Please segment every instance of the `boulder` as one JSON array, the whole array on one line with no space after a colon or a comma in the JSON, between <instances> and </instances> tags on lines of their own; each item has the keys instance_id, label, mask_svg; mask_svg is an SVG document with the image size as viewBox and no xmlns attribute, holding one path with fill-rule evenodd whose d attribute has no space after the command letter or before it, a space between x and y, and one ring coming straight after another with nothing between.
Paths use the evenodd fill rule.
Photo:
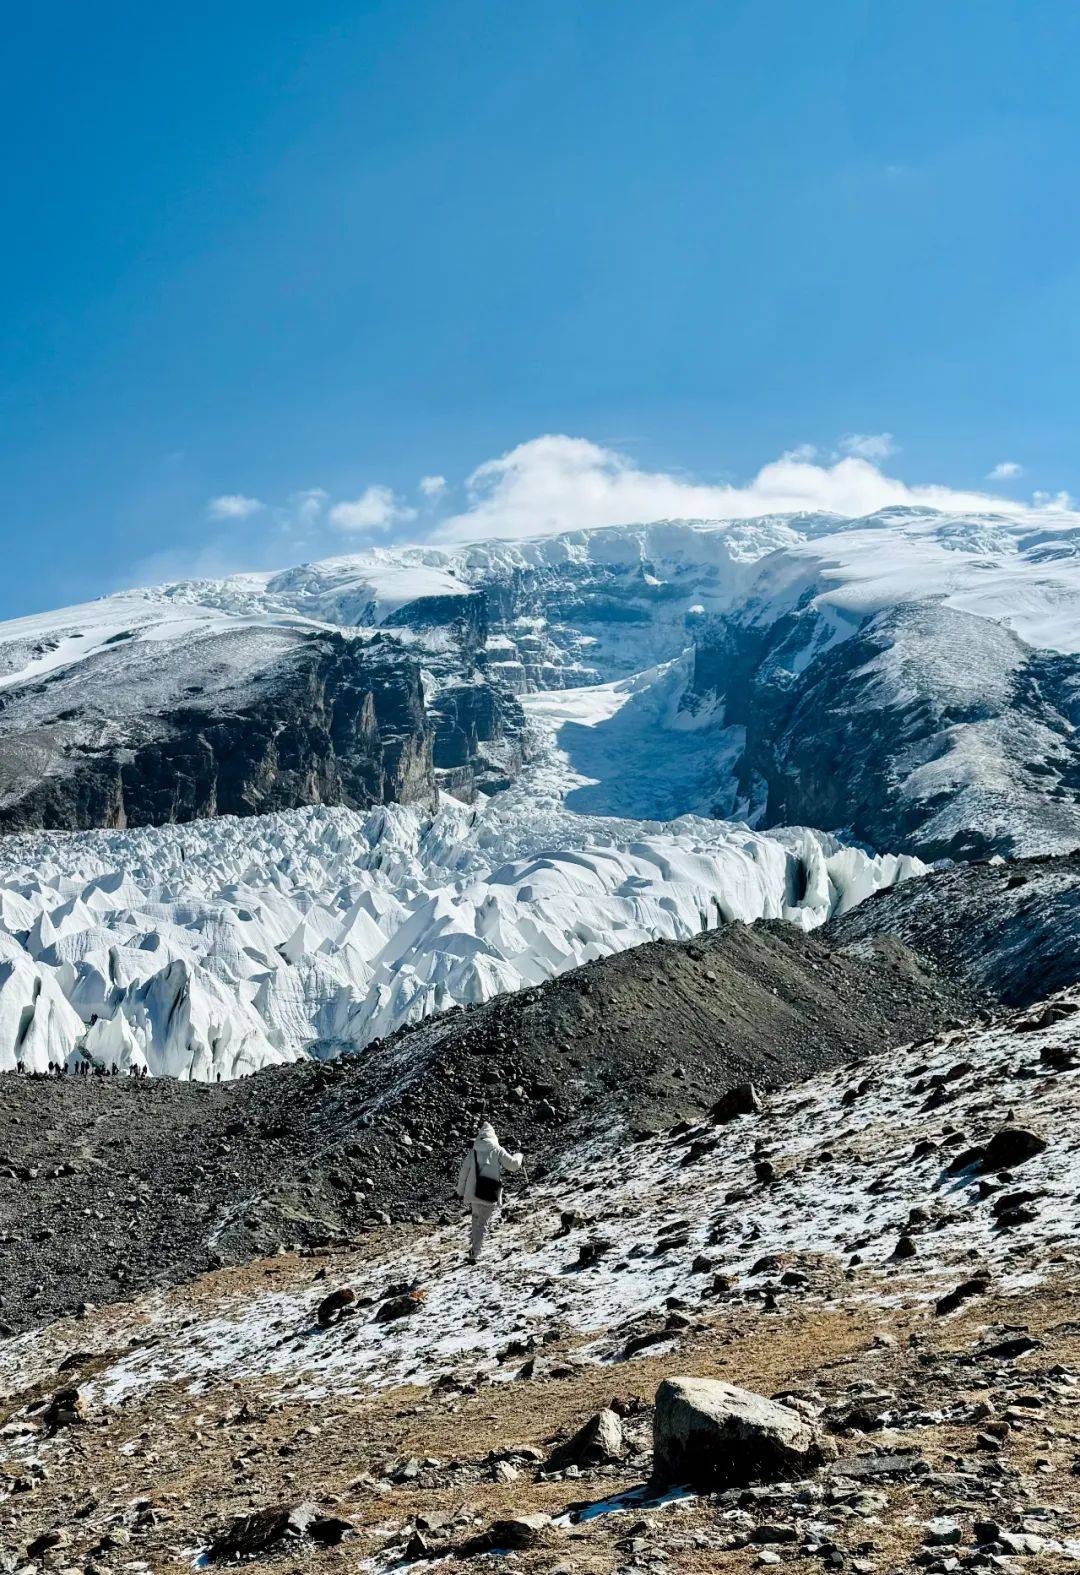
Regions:
<instances>
[{"instance_id":1,"label":"boulder","mask_svg":"<svg viewBox=\"0 0 1080 1575\"><path fill-rule=\"evenodd\" d=\"M39 1560L44 1559L45 1555L59 1548L66 1546L68 1539L68 1535L65 1530L58 1529L42 1533L27 1546L26 1553L27 1557L32 1560Z\"/></svg>"},{"instance_id":2,"label":"boulder","mask_svg":"<svg viewBox=\"0 0 1080 1575\"><path fill-rule=\"evenodd\" d=\"M61 1427L81 1424L87 1420L87 1406L85 1397L77 1387L67 1387L55 1392L49 1401L42 1415L43 1425L51 1435Z\"/></svg>"},{"instance_id":3,"label":"boulder","mask_svg":"<svg viewBox=\"0 0 1080 1575\"><path fill-rule=\"evenodd\" d=\"M391 1296L382 1302L374 1316L374 1322L383 1323L414 1315L423 1305L426 1299L426 1291L415 1289L402 1294Z\"/></svg>"},{"instance_id":4,"label":"boulder","mask_svg":"<svg viewBox=\"0 0 1080 1575\"><path fill-rule=\"evenodd\" d=\"M316 1316L319 1327L326 1328L339 1320L343 1313L356 1302L356 1292L351 1288L345 1287L333 1291L323 1299L318 1308Z\"/></svg>"},{"instance_id":5,"label":"boulder","mask_svg":"<svg viewBox=\"0 0 1080 1575\"><path fill-rule=\"evenodd\" d=\"M462 1543L454 1551L457 1558L467 1559L494 1552L516 1552L542 1547L554 1541L557 1531L550 1516L542 1513L522 1515L496 1521L482 1532Z\"/></svg>"},{"instance_id":6,"label":"boulder","mask_svg":"<svg viewBox=\"0 0 1080 1575\"><path fill-rule=\"evenodd\" d=\"M659 1482L686 1483L728 1487L805 1476L835 1453L802 1416L788 1407L719 1380L677 1376L663 1381L656 1392L654 1423L654 1476Z\"/></svg>"},{"instance_id":7,"label":"boulder","mask_svg":"<svg viewBox=\"0 0 1080 1575\"><path fill-rule=\"evenodd\" d=\"M1006 1125L994 1134L985 1148L983 1159L983 1168L994 1171L1010 1169L1029 1160L1044 1151L1047 1146L1047 1140L1035 1132L1019 1127Z\"/></svg>"},{"instance_id":8,"label":"boulder","mask_svg":"<svg viewBox=\"0 0 1080 1575\"><path fill-rule=\"evenodd\" d=\"M556 1447L547 1458L543 1468L549 1472L561 1471L572 1465L580 1467L609 1464L620 1459L624 1452L623 1428L619 1417L613 1410L605 1408L592 1416L572 1437Z\"/></svg>"},{"instance_id":9,"label":"boulder","mask_svg":"<svg viewBox=\"0 0 1080 1575\"><path fill-rule=\"evenodd\" d=\"M540 1513L518 1516L494 1522L485 1535L490 1549L523 1550L542 1545L550 1540L553 1524L550 1516Z\"/></svg>"},{"instance_id":10,"label":"boulder","mask_svg":"<svg viewBox=\"0 0 1080 1575\"><path fill-rule=\"evenodd\" d=\"M259 1555L287 1547L305 1537L313 1520L317 1518L317 1507L311 1503L269 1506L234 1519L212 1543L205 1554L209 1563Z\"/></svg>"},{"instance_id":11,"label":"boulder","mask_svg":"<svg viewBox=\"0 0 1080 1575\"><path fill-rule=\"evenodd\" d=\"M985 1295L990 1288L990 1279L984 1275L979 1275L965 1281L937 1300L935 1304L935 1312L937 1316L946 1316L955 1311L965 1302L977 1296Z\"/></svg>"},{"instance_id":12,"label":"boulder","mask_svg":"<svg viewBox=\"0 0 1080 1575\"><path fill-rule=\"evenodd\" d=\"M763 1103L754 1085L748 1083L737 1086L726 1093L715 1103L710 1112L710 1118L714 1124L726 1123L742 1115L757 1115L763 1110Z\"/></svg>"}]
</instances>

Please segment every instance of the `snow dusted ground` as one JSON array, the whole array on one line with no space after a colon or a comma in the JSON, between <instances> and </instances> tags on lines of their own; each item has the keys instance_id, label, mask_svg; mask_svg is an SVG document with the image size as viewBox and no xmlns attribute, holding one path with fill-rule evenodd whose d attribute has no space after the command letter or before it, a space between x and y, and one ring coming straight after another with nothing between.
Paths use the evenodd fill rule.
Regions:
<instances>
[{"instance_id":1,"label":"snow dusted ground","mask_svg":"<svg viewBox=\"0 0 1080 1575\"><path fill-rule=\"evenodd\" d=\"M496 1380L512 1377L533 1348L541 1376L544 1334L558 1328L587 1363L620 1362L628 1337L652 1335L651 1356L678 1339L678 1324L665 1324L666 1306L704 1312L720 1297L758 1292L808 1306L919 1306L983 1273L998 1292L1020 1291L1075 1272L1080 1208L1080 1070L1061 1070L1080 1050L1080 991L1056 997L1061 1016L1038 1009L878 1056L770 1095L762 1114L633 1143L610 1132L513 1198L479 1270L463 1263L464 1225L396 1236L365 1254L335 1260L335 1280L255 1294L210 1286L149 1296L79 1327L80 1349L114 1352L124 1329L137 1331L131 1351L110 1357L89 1386L91 1405L114 1405L158 1386L245 1377L264 1380L268 1394L312 1397L486 1374ZM54 1370L72 1337L62 1322L0 1346L0 1394L15 1392ZM952 1166L971 1144L984 1143L1009 1119L1045 1137L1046 1149L1003 1175ZM323 1295L343 1283L369 1302L333 1329L318 1330L313 1315ZM379 1297L406 1281L426 1292L420 1311L395 1323L373 1321ZM1027 1217L1003 1230L1001 1200L1024 1193ZM915 1254L894 1259L897 1242L907 1232ZM801 1271L806 1280L784 1287L784 1271ZM559 1226L563 1210L576 1216L569 1229ZM731 1280L729 1292L713 1283L718 1273ZM596 1260L580 1266L591 1243ZM767 1158L775 1179L757 1167Z\"/></svg>"},{"instance_id":2,"label":"snow dusted ground","mask_svg":"<svg viewBox=\"0 0 1080 1575\"><path fill-rule=\"evenodd\" d=\"M434 817L397 805L364 814L322 807L247 820L222 819L159 829L11 837L0 848L0 1070L94 1063L189 1078L228 1078L300 1056L356 1048L429 1014L540 982L571 967L654 938L683 939L731 919L784 918L809 929L869 894L921 870L917 859L870 856L805 830L767 837L730 824L688 819L667 825L575 816L561 805L565 762L551 749L524 780L480 810L448 800Z\"/></svg>"}]
</instances>

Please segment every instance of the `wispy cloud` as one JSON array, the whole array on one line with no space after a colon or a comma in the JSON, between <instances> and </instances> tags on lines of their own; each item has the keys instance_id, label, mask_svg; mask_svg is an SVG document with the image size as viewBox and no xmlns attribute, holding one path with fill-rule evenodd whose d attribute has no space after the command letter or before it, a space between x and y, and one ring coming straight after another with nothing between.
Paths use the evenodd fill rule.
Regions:
<instances>
[{"instance_id":1,"label":"wispy cloud","mask_svg":"<svg viewBox=\"0 0 1080 1575\"><path fill-rule=\"evenodd\" d=\"M302 527L310 527L317 523L329 500L329 495L323 488L313 487L294 492L289 499L288 516Z\"/></svg>"},{"instance_id":2,"label":"wispy cloud","mask_svg":"<svg viewBox=\"0 0 1080 1575\"><path fill-rule=\"evenodd\" d=\"M439 496L445 489L447 485L446 477L440 475L424 475L419 482L419 489L424 498L433 499Z\"/></svg>"},{"instance_id":3,"label":"wispy cloud","mask_svg":"<svg viewBox=\"0 0 1080 1575\"><path fill-rule=\"evenodd\" d=\"M415 510L405 506L389 486L371 485L355 500L336 503L330 508L328 518L337 529L345 532L384 531L415 517Z\"/></svg>"},{"instance_id":4,"label":"wispy cloud","mask_svg":"<svg viewBox=\"0 0 1080 1575\"><path fill-rule=\"evenodd\" d=\"M876 462L882 461L897 451L893 434L886 432L875 434L865 434L857 433L847 434L839 440L839 449L843 454Z\"/></svg>"},{"instance_id":5,"label":"wispy cloud","mask_svg":"<svg viewBox=\"0 0 1080 1575\"><path fill-rule=\"evenodd\" d=\"M1023 473L1023 466L1013 461L1000 461L988 472L987 479L993 481L1009 480L1020 477Z\"/></svg>"},{"instance_id":6,"label":"wispy cloud","mask_svg":"<svg viewBox=\"0 0 1080 1575\"><path fill-rule=\"evenodd\" d=\"M208 504L207 511L210 517L217 520L241 520L246 519L263 509L265 505L258 499L240 494L224 494L211 499Z\"/></svg>"}]
</instances>

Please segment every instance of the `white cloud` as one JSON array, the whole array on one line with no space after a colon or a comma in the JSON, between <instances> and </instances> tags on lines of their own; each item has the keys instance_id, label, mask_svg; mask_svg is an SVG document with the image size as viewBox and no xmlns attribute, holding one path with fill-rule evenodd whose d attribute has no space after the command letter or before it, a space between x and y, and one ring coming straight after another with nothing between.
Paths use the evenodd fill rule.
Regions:
<instances>
[{"instance_id":1,"label":"white cloud","mask_svg":"<svg viewBox=\"0 0 1080 1575\"><path fill-rule=\"evenodd\" d=\"M403 505L391 488L380 485L370 485L356 500L338 502L329 511L329 520L338 529L344 531L381 531L415 517L415 510Z\"/></svg>"},{"instance_id":2,"label":"white cloud","mask_svg":"<svg viewBox=\"0 0 1080 1575\"><path fill-rule=\"evenodd\" d=\"M427 475L422 477L419 483L419 490L426 498L434 498L438 496L445 490L447 483L446 478L441 475Z\"/></svg>"},{"instance_id":3,"label":"white cloud","mask_svg":"<svg viewBox=\"0 0 1080 1575\"><path fill-rule=\"evenodd\" d=\"M892 434L887 432L876 434L865 434L853 433L840 438L839 448L846 455L876 462L880 462L896 452L896 445Z\"/></svg>"},{"instance_id":4,"label":"white cloud","mask_svg":"<svg viewBox=\"0 0 1080 1575\"><path fill-rule=\"evenodd\" d=\"M1002 461L995 465L988 474L987 479L995 481L1007 480L1019 477L1023 474L1023 468L1019 463L1011 461Z\"/></svg>"},{"instance_id":5,"label":"white cloud","mask_svg":"<svg viewBox=\"0 0 1080 1575\"><path fill-rule=\"evenodd\" d=\"M260 500L240 494L228 494L215 497L209 502L207 511L211 518L222 520L243 520L263 509L264 505Z\"/></svg>"},{"instance_id":6,"label":"white cloud","mask_svg":"<svg viewBox=\"0 0 1080 1575\"><path fill-rule=\"evenodd\" d=\"M962 492L942 486L912 486L886 475L867 459L851 455L828 463L814 463L802 449L764 465L745 486L699 483L670 473L642 470L626 455L584 439L549 434L523 443L504 455L479 466L467 480L469 504L464 511L441 522L436 535L445 540L521 537L570 529L673 518L747 518L778 513L824 511L855 518L894 505L924 506L958 511L1019 510L1021 506L990 493Z\"/></svg>"}]
</instances>

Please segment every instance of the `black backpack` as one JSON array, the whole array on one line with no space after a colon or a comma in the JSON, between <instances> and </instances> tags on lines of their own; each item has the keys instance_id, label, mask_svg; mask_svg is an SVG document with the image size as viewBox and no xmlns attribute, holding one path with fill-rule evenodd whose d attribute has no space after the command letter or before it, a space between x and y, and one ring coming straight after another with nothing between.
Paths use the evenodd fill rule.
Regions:
<instances>
[{"instance_id":1,"label":"black backpack","mask_svg":"<svg viewBox=\"0 0 1080 1575\"><path fill-rule=\"evenodd\" d=\"M503 1193L501 1178L484 1175L481 1170L479 1158L474 1147L473 1153L475 1174L474 1185L474 1196L477 1201L497 1204L501 1202Z\"/></svg>"}]
</instances>

